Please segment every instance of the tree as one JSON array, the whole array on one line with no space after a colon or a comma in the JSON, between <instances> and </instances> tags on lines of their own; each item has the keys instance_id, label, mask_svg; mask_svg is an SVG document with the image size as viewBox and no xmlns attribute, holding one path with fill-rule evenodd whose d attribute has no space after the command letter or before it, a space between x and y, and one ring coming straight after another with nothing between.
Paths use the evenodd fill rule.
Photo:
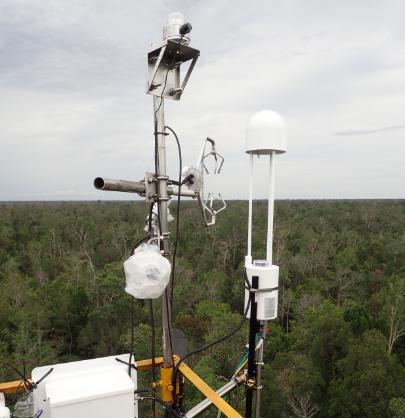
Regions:
<instances>
[{"instance_id":1,"label":"tree","mask_svg":"<svg viewBox=\"0 0 405 418\"><path fill-rule=\"evenodd\" d=\"M389 409L392 417L395 418L405 418L405 399L403 398L394 398L390 400L389 405Z\"/></svg>"},{"instance_id":2,"label":"tree","mask_svg":"<svg viewBox=\"0 0 405 418\"><path fill-rule=\"evenodd\" d=\"M314 317L312 326L308 332L312 337L309 348L309 353L314 363L321 371L324 379L327 384L332 380L336 378L338 374L338 363L347 355L349 348L349 340L352 335L351 327L344 321L343 316L339 308L334 306L328 302L325 302L319 315Z\"/></svg>"},{"instance_id":3,"label":"tree","mask_svg":"<svg viewBox=\"0 0 405 418\"><path fill-rule=\"evenodd\" d=\"M360 339L352 339L347 357L341 360L338 365L339 377L331 382L328 392L330 406L329 411L330 417L349 418L354 417L383 418L388 416L389 403L391 399L404 393L405 385L405 369L386 353L386 339L378 330L372 330L364 333Z\"/></svg>"},{"instance_id":4,"label":"tree","mask_svg":"<svg viewBox=\"0 0 405 418\"><path fill-rule=\"evenodd\" d=\"M390 355L394 344L401 336L405 335L405 279L401 277L396 277L389 285L387 288L382 290L386 297L386 303L384 308L384 312L389 322L390 330L389 329L388 352Z\"/></svg>"},{"instance_id":5,"label":"tree","mask_svg":"<svg viewBox=\"0 0 405 418\"><path fill-rule=\"evenodd\" d=\"M295 395L287 399L287 403L290 407L293 413L299 418L310 418L314 416L319 412L320 408L319 404L314 404L311 399L312 397L312 391L309 391L302 395Z\"/></svg>"},{"instance_id":6,"label":"tree","mask_svg":"<svg viewBox=\"0 0 405 418\"><path fill-rule=\"evenodd\" d=\"M301 418L309 418L314 416L320 409L319 403L324 383L320 372L311 359L304 354L291 352L283 354L279 353L276 357L272 367L279 371L277 378L279 391L281 396L288 408L286 409L296 417Z\"/></svg>"},{"instance_id":7,"label":"tree","mask_svg":"<svg viewBox=\"0 0 405 418\"><path fill-rule=\"evenodd\" d=\"M346 309L343 315L345 321L350 324L352 330L355 335L358 336L362 335L365 332L373 328L373 321L372 319L366 310L364 306L360 305L355 305L347 309Z\"/></svg>"}]
</instances>

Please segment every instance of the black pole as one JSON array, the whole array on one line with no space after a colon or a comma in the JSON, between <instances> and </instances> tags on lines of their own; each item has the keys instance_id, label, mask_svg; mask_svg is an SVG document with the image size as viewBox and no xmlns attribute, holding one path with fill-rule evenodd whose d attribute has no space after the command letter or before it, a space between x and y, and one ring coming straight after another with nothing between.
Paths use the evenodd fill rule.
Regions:
<instances>
[{"instance_id":1,"label":"black pole","mask_svg":"<svg viewBox=\"0 0 405 418\"><path fill-rule=\"evenodd\" d=\"M248 379L254 379L255 361L255 346L257 327L257 309L256 294L254 293L251 299L250 318L249 343L248 370ZM252 414L252 409L254 388L249 388L248 386L246 396L246 418L251 418ZM251 289L258 289L258 285L259 277L253 275Z\"/></svg>"}]
</instances>

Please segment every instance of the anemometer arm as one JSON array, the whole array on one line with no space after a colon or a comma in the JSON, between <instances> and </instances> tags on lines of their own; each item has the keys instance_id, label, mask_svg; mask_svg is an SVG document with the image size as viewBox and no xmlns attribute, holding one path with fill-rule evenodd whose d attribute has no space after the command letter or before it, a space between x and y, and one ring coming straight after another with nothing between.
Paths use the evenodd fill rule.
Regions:
<instances>
[{"instance_id":1,"label":"anemometer arm","mask_svg":"<svg viewBox=\"0 0 405 418\"><path fill-rule=\"evenodd\" d=\"M198 163L197 162L197 166L198 168L201 164L203 166L206 171L207 175L209 173L205 165L204 161L208 156L213 155L215 159L215 165L214 174L216 174L217 172L217 168L218 158L219 156L222 160L219 169L218 168L218 173L219 175L221 169L224 162L224 157L217 153L215 147L215 141L208 137L203 141L203 144ZM205 148L207 141L211 143L212 147L211 152L210 152L204 156Z\"/></svg>"},{"instance_id":2,"label":"anemometer arm","mask_svg":"<svg viewBox=\"0 0 405 418\"><path fill-rule=\"evenodd\" d=\"M219 193L219 196L224 206L218 210L214 210L212 206L213 204L213 193L209 194L206 200L204 198L204 169L207 174L210 174L205 164L205 159L211 155L215 158L215 163L214 174L219 174L225 159L219 154L217 152L215 146L215 141L208 137L203 140L199 156L197 162L196 167L186 167L182 175L186 178L192 174L194 178L192 183L188 181L185 182L189 189L195 192L199 205L204 225L207 227L211 226L215 224L216 216L218 213L226 208L226 204L221 195ZM206 154L205 149L208 141L211 145L211 151ZM206 215L206 211L211 214L211 222L208 221ZM218 171L218 158L221 160ZM208 201L210 201L210 207L206 206Z\"/></svg>"},{"instance_id":3,"label":"anemometer arm","mask_svg":"<svg viewBox=\"0 0 405 418\"><path fill-rule=\"evenodd\" d=\"M226 204L221 195L220 193L219 196L221 198L223 205L223 207L217 211L213 210L212 208L213 198L213 194L211 193L209 194L205 204L200 195L201 194L197 193L197 197L199 204L200 209L203 220L204 226L209 227L215 224L216 216L218 213L226 208ZM211 222L208 222L205 213L206 209L211 215ZM206 205L209 199L210 199L210 207L209 209Z\"/></svg>"},{"instance_id":4,"label":"anemometer arm","mask_svg":"<svg viewBox=\"0 0 405 418\"><path fill-rule=\"evenodd\" d=\"M218 170L218 174L219 174L221 169L224 162L224 157L223 157L219 154L217 152L215 148L215 141L207 136L207 138L203 140L202 146L199 157L197 163L197 168L204 167L208 175L209 173L204 163L205 158L206 158L211 155L213 155L215 159L215 165L214 174L216 174L217 170L217 164L218 160L217 157L220 157L222 160L220 166ZM204 156L206 144L208 142L210 142L212 146L211 152L210 152L205 155Z\"/></svg>"}]
</instances>

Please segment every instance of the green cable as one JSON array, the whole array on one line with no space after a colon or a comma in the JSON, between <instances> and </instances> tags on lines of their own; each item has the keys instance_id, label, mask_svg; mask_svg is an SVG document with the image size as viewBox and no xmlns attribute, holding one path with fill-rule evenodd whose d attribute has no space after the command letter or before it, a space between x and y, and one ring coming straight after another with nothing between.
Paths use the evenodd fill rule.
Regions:
<instances>
[{"instance_id":1,"label":"green cable","mask_svg":"<svg viewBox=\"0 0 405 418\"><path fill-rule=\"evenodd\" d=\"M221 418L222 412L223 411L219 410L217 418ZM226 401L227 397L226 395L224 398L224 401Z\"/></svg>"},{"instance_id":2,"label":"green cable","mask_svg":"<svg viewBox=\"0 0 405 418\"><path fill-rule=\"evenodd\" d=\"M235 370L234 377L237 372L238 372L240 367L242 367L248 357L248 353L247 353L239 365ZM217 418L221 418L222 412L220 409ZM257 341L258 335L257 333L256 336L255 340ZM225 395L224 400L226 400L227 396L226 397Z\"/></svg>"}]
</instances>

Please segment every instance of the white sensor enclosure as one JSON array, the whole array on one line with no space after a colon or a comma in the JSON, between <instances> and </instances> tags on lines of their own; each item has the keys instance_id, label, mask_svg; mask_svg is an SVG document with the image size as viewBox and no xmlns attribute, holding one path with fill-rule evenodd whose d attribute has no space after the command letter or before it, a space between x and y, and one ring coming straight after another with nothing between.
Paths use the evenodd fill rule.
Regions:
<instances>
[{"instance_id":1,"label":"white sensor enclosure","mask_svg":"<svg viewBox=\"0 0 405 418\"><path fill-rule=\"evenodd\" d=\"M284 121L278 113L270 110L264 110L254 115L250 120L247 126L245 149L245 153L253 153L256 155L270 155L272 150L277 154L286 153L286 126Z\"/></svg>"},{"instance_id":2,"label":"white sensor enclosure","mask_svg":"<svg viewBox=\"0 0 405 418\"><path fill-rule=\"evenodd\" d=\"M247 277L251 287L252 283L252 277L258 276L258 290L253 292L255 296L253 300L257 302L257 321L264 321L277 318L279 271L279 267L272 265L274 200L275 156L286 152L286 126L284 121L278 113L270 110L264 110L254 115L248 123L246 133L245 152L249 154L250 160L249 218L248 219L248 250L245 259L245 266ZM266 244L267 250L266 260L255 260L252 264L252 211L253 189L253 161L255 155L270 155L268 210L268 217L267 240ZM249 299L250 291L245 289L245 310ZM247 315L250 319L250 308Z\"/></svg>"},{"instance_id":3,"label":"white sensor enclosure","mask_svg":"<svg viewBox=\"0 0 405 418\"><path fill-rule=\"evenodd\" d=\"M259 276L259 286L258 291L254 292L253 300L257 301L257 321L265 321L277 318L278 295L279 273L279 266L271 266L267 260L255 260L252 265L246 266L246 273L250 286L252 286L252 276ZM245 288L245 310L249 299L249 290ZM246 318L250 318L250 313L251 309L249 308Z\"/></svg>"},{"instance_id":4,"label":"white sensor enclosure","mask_svg":"<svg viewBox=\"0 0 405 418\"><path fill-rule=\"evenodd\" d=\"M128 368L129 354L121 355L41 367L32 370L32 378L36 383L53 367L53 371L40 382L34 392L40 407L43 411L41 418L88 418L92 417L103 418L117 417L124 418L138 418L138 412L137 400L134 403L134 391L137 387L137 370L131 369L131 378L128 373Z\"/></svg>"}]
</instances>

